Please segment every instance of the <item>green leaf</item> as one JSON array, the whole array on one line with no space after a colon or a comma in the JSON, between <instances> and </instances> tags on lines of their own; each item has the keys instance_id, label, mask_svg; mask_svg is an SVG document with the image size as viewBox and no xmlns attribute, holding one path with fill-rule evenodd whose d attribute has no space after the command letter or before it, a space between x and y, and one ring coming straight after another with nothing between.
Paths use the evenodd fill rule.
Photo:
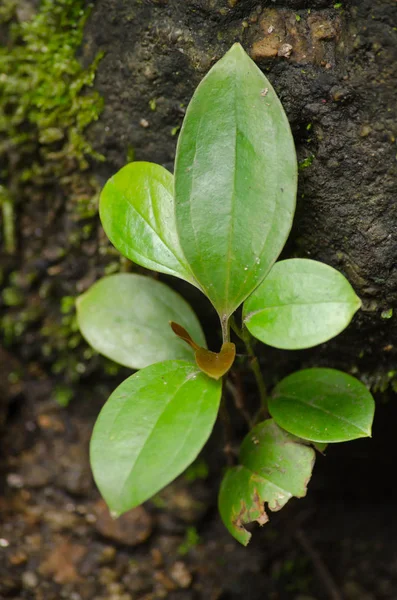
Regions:
<instances>
[{"instance_id":1,"label":"green leaf","mask_svg":"<svg viewBox=\"0 0 397 600\"><path fill-rule=\"evenodd\" d=\"M236 309L264 278L283 247L291 227L295 205L297 170L294 143L287 118L272 86L239 44L235 44L209 72L199 85L188 107L178 142L175 170L175 202L177 227L183 252L198 282L224 320Z\"/></svg>"},{"instance_id":2,"label":"green leaf","mask_svg":"<svg viewBox=\"0 0 397 600\"><path fill-rule=\"evenodd\" d=\"M316 261L304 259L291 259L276 263L264 281L244 303L243 312L243 320L250 333L264 343L277 348L288 349L301 349L311 347L324 342L340 333L350 322L354 314L361 307L361 302L346 278L332 267Z\"/></svg>"},{"instance_id":3,"label":"green leaf","mask_svg":"<svg viewBox=\"0 0 397 600\"><path fill-rule=\"evenodd\" d=\"M197 285L181 249L175 223L172 174L159 165L147 162L132 162L124 167L105 184L100 197L100 215L103 227L110 240L121 253L134 262L146 268L176 276Z\"/></svg>"},{"instance_id":4,"label":"green leaf","mask_svg":"<svg viewBox=\"0 0 397 600\"><path fill-rule=\"evenodd\" d=\"M222 482L219 495L219 508L222 519L229 532L242 544L247 545L252 535L243 526L255 520L262 526L269 520L265 511L264 502L268 503L268 508L272 511L280 510L292 496L300 498L306 495L307 485L310 479L315 459L315 453L313 449L279 428L273 420L267 420L254 427L244 440L240 452L240 466L229 468Z\"/></svg>"},{"instance_id":5,"label":"green leaf","mask_svg":"<svg viewBox=\"0 0 397 600\"><path fill-rule=\"evenodd\" d=\"M269 401L269 411L278 425L290 433L308 441L326 443L347 441L363 437L371 436L371 430L375 406L374 399L364 384L350 375L334 369L322 368L313 368L296 372L283 379L275 388Z\"/></svg>"},{"instance_id":6,"label":"green leaf","mask_svg":"<svg viewBox=\"0 0 397 600\"><path fill-rule=\"evenodd\" d=\"M221 383L209 378L194 365L181 361L167 361L146 368L127 379L113 392L100 414L94 428L90 450L91 463L95 480L103 497L116 516L144 502L179 475L195 459L211 433L217 414L221 393Z\"/></svg>"},{"instance_id":7,"label":"green leaf","mask_svg":"<svg viewBox=\"0 0 397 600\"><path fill-rule=\"evenodd\" d=\"M141 275L124 273L112 275L101 279L77 300L77 316L80 329L84 337L93 348L107 357L127 367L138 369L166 359L179 359L194 360L194 351L173 334L169 322L176 319L188 330L192 337L199 345L206 346L205 338L198 320L193 311L183 298L163 283Z\"/></svg>"}]
</instances>

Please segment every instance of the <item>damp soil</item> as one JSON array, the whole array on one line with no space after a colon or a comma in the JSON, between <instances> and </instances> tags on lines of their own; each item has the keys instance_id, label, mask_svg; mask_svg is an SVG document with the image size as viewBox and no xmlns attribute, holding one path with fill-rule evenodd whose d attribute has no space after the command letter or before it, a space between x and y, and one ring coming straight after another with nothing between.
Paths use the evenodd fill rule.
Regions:
<instances>
[{"instance_id":1,"label":"damp soil","mask_svg":"<svg viewBox=\"0 0 397 600\"><path fill-rule=\"evenodd\" d=\"M395 600L397 596L397 525L394 517L397 494L394 475L394 423L397 416L396 404L379 405L373 439L329 448L325 456L318 456L306 499L293 500L279 513L270 513L270 524L252 528L252 540L246 549L232 539L221 523L216 508L217 488L226 460L219 443L222 433L218 424L200 463L201 467L181 477L150 502L128 513L118 521L112 520L93 483L88 462L88 443L94 420L104 400L104 389L94 384L81 388L79 396L65 409L52 400L49 383L28 380L11 403L1 444L2 455L0 553L0 598L53 600L63 598L72 600L205 599L338 600ZM324 567L333 580L333 596L322 571ZM236 416L237 436L244 426Z\"/></svg>"}]
</instances>

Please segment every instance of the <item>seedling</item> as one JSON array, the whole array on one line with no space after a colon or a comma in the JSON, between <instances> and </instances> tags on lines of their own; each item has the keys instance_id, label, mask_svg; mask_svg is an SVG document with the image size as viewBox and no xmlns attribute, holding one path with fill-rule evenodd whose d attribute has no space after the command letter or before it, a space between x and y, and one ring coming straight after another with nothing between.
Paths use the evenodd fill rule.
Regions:
<instances>
[{"instance_id":1,"label":"seedling","mask_svg":"<svg viewBox=\"0 0 397 600\"><path fill-rule=\"evenodd\" d=\"M222 344L220 352L209 352L201 325L188 303L164 283L143 275L122 273L103 278L77 300L78 318L82 334L96 350L123 365L138 370L112 393L97 419L91 442L91 462L95 481L115 517L149 499L193 463L214 428L223 389L234 389L228 373L233 373L236 346L230 339L230 324L241 339L258 384L259 419L243 410L253 427L242 442L238 462L227 467L219 492L219 509L226 527L237 540L247 545L251 534L243 527L251 521L266 522L265 502L271 511L280 510L292 496L303 497L312 472L316 449L323 450L326 444L370 436L375 404L367 388L352 376L327 367L301 370L280 381L270 395L266 394L264 380L253 352L254 338L276 348L297 350L321 344L343 331L361 304L348 281L331 267L312 260L295 258L275 263L290 232L295 208L297 165L294 144L288 120L272 86L239 44L235 44L200 83L189 105L178 140L174 177L160 165L143 162L130 162L107 182L100 197L100 217L109 239L124 256L143 267L187 280L209 298L219 315ZM238 325L233 314L242 305L242 324Z\"/></svg>"}]
</instances>

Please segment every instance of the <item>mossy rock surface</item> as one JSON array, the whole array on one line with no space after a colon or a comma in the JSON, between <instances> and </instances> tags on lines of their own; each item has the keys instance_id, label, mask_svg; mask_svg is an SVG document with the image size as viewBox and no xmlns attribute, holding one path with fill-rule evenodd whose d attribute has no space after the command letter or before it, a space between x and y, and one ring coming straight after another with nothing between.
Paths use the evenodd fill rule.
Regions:
<instances>
[{"instance_id":1,"label":"mossy rock surface","mask_svg":"<svg viewBox=\"0 0 397 600\"><path fill-rule=\"evenodd\" d=\"M130 269L106 241L97 216L97 193L109 175L131 159L157 161L172 170L178 133L189 98L206 71L237 39L249 50L275 86L291 121L301 165L298 207L292 236L284 255L319 259L345 272L365 305L345 334L319 348L303 352L264 351L262 358L269 380L303 366L334 366L356 373L377 388L391 387L395 378L397 326L396 207L397 6L394 0L289 0L97 0L92 8L84 0L44 0L40 5L62 8L56 31L72 42L67 69L76 69L68 83L88 78L79 91L79 102L86 102L88 119L80 129L81 162L67 142L75 121L60 117L46 138L36 121L21 126L34 137L8 146L0 126L0 184L13 202L16 252L6 252L3 233L0 237L0 414L2 467L7 475L1 500L8 523L1 543L0 597L106 599L139 597L260 599L270 597L293 600L324 597L324 585L303 546L297 543L295 525L304 529L345 597L395 599L394 521L396 490L391 481L396 403L378 404L373 439L337 446L318 459L308 497L275 514L271 524L255 532L249 550L236 547L216 515L216 494L225 461L219 422L200 462L123 526L123 531L108 517L89 473L88 441L100 407L126 373L94 354L80 338L74 316L74 298L104 274ZM4 0L0 7L0 43L24 61L21 40L12 39L10 27L28 30L31 19L41 13L38 0ZM211 347L218 346L216 315L191 286L170 279L166 280L186 295L204 322ZM19 93L5 108L5 96L0 94L0 104L8 119L27 97ZM135 524L146 526L147 542L135 548ZM246 433L234 415L236 444ZM54 40L52 28L43 27L43 40ZM283 43L293 47L289 56L279 54ZM271 37L270 27L276 27L281 39ZM133 539L129 548L125 541L130 531Z\"/></svg>"},{"instance_id":2,"label":"mossy rock surface","mask_svg":"<svg viewBox=\"0 0 397 600\"><path fill-rule=\"evenodd\" d=\"M33 140L22 141L2 155L2 184L16 200L15 223L17 249L14 255L6 255L2 239L2 275L8 298L24 296L24 302L10 307L3 298L0 308L2 341L14 355L48 373L71 380L104 367L79 338L71 306L66 310L67 299L82 292L101 275L130 267L121 261L103 235L97 215L97 192L110 174L132 159L158 162L172 170L178 133L187 104L196 86L210 67L237 39L246 47L275 86L290 119L297 147L300 166L298 205L292 236L283 255L319 259L341 270L350 280L364 305L347 332L319 348L303 352L263 351L274 375L305 365L333 365L360 375L380 389L393 382L396 357L397 315L389 310L397 306L397 210L395 200L396 161L397 9L394 2L362 0L342 3L286 1L270 7L267 2L219 0L98 1L92 6L82 1L58 0L54 3L18 2L3 20L14 19L1 25L1 36L19 61L26 60L18 36L29 31L32 17L42 28L43 44L51 40L50 51L57 55L56 36L70 37L71 47L67 72L70 90L75 84L85 117L78 123L66 110L63 122L57 106L50 114L59 116L43 134L41 111L27 106L24 94L14 98L14 105L25 111ZM217 321L209 306L193 288L170 279L209 323L208 332L216 331ZM61 12L47 17L48 30L36 15L51 12L50 4ZM70 130L79 126L78 147L70 143ZM282 49L284 43L292 47L288 57ZM218 338L210 335L210 345L218 346ZM40 63L33 57L36 70Z\"/></svg>"}]
</instances>

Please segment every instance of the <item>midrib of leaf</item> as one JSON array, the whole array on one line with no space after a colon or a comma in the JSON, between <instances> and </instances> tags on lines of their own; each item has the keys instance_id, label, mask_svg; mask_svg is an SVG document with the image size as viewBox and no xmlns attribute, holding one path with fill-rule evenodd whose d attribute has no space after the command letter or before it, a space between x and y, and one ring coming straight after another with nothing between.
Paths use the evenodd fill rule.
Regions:
<instances>
[{"instance_id":1,"label":"midrib of leaf","mask_svg":"<svg viewBox=\"0 0 397 600\"><path fill-rule=\"evenodd\" d=\"M299 306L308 306L325 304L344 305L355 305L352 301L321 301L317 302L298 302L283 304L269 306L250 312L244 317L244 321L248 321L254 316L261 313L274 309L281 308Z\"/></svg>"},{"instance_id":2,"label":"midrib of leaf","mask_svg":"<svg viewBox=\"0 0 397 600\"><path fill-rule=\"evenodd\" d=\"M236 91L236 76L233 79L233 100L234 122L235 125L234 130L234 155L233 178L233 185L231 199L231 204L229 218L229 227L226 258L227 258L226 267L226 274L225 289L224 302L225 306L228 306L228 311L230 314L229 290L230 286L231 264L232 241L234 228L234 215L235 209L236 187L237 159L237 135L238 131L237 124ZM236 61L235 63L235 72L236 70Z\"/></svg>"},{"instance_id":3,"label":"midrib of leaf","mask_svg":"<svg viewBox=\"0 0 397 600\"><path fill-rule=\"evenodd\" d=\"M164 297L160 296L159 294L155 294L155 296L167 309L171 309L174 313L175 311L175 306L173 300L170 300L170 303L165 300ZM203 341L203 344L206 348L206 341L205 336L201 329L201 326L197 319L195 323L196 327L198 323L198 325L201 333L202 334L200 339L204 340ZM182 325L187 325L185 326L191 328L191 324L189 323L188 319L183 318ZM182 320L182 317L178 315L178 319ZM192 310L192 315L195 316L195 314Z\"/></svg>"},{"instance_id":4,"label":"midrib of leaf","mask_svg":"<svg viewBox=\"0 0 397 600\"><path fill-rule=\"evenodd\" d=\"M182 442L174 453L172 459L168 464L168 468L170 468L175 460L176 456L180 453L181 448L185 445L188 438L191 432L194 428L193 426L195 423L197 416L201 409L203 404L203 395L200 399L200 404L195 404L196 411L194 417L190 420L188 429L185 430L184 436ZM167 408L169 408L170 404L175 401L181 389L191 378L191 374L190 373L183 385L178 389L170 402L166 405L164 410L157 421L156 426L160 423L165 413ZM134 464L134 468L136 467L144 452L145 446L149 443L154 431L154 427L146 440L141 452ZM130 477L132 474L130 472Z\"/></svg>"},{"instance_id":5,"label":"midrib of leaf","mask_svg":"<svg viewBox=\"0 0 397 600\"><path fill-rule=\"evenodd\" d=\"M123 196L124 200L126 200L129 205L144 222L153 232L155 234L166 249L175 259L189 279L190 281L190 275L187 270L185 266L180 259L174 252L174 251L167 243L153 226L150 222L130 201L124 194ZM149 190L150 200L152 204L152 199L150 193L150 188ZM168 266L167 267L168 269L172 269ZM158 264L162 264L159 261Z\"/></svg>"},{"instance_id":6,"label":"midrib of leaf","mask_svg":"<svg viewBox=\"0 0 397 600\"><path fill-rule=\"evenodd\" d=\"M274 488L277 492L281 492L283 495L288 497L288 499L292 497L293 495L290 491L286 490L278 485L272 482L271 480L264 476L260 473L256 471L254 471L250 468L243 465L243 466L249 470L252 474L261 479L267 484ZM269 502L269 500L264 499L263 502Z\"/></svg>"},{"instance_id":7,"label":"midrib of leaf","mask_svg":"<svg viewBox=\"0 0 397 600\"><path fill-rule=\"evenodd\" d=\"M258 258L262 257L264 249L267 243L270 234L273 229L274 222L276 217L276 208L280 204L275 200L272 204L273 209L271 217L271 222L268 231L267 235L264 239ZM245 273L245 275L241 282L240 286L236 295L236 299L235 304L240 297L241 291L246 284L253 271L256 267L256 263L251 265ZM269 272L271 268L277 259L278 255L270 263L267 270L263 274L263 275L256 284L255 287L261 283ZM251 292L249 290L242 299L242 302L249 296ZM277 98L275 95L275 100L277 103ZM291 223L290 230L292 226L292 221Z\"/></svg>"},{"instance_id":8,"label":"midrib of leaf","mask_svg":"<svg viewBox=\"0 0 397 600\"><path fill-rule=\"evenodd\" d=\"M193 207L191 196L192 196L192 192L195 188L195 168L194 166L196 161L198 145L197 146L197 141L200 137L200 131L202 127L203 117L208 101L204 103L204 108L200 110L199 122L197 128L197 132L194 141L194 154L192 162L192 168L193 172L189 179L189 214L192 232L193 232L195 249L195 254L199 259L202 271L204 271L206 279L208 280L208 271L207 262L203 258L200 245L197 240L197 232L194 226L194 221L192 213ZM200 288L207 297L211 298L206 286L200 281ZM178 148L176 152L180 152Z\"/></svg>"},{"instance_id":9,"label":"midrib of leaf","mask_svg":"<svg viewBox=\"0 0 397 600\"><path fill-rule=\"evenodd\" d=\"M125 489L132 475L136 465L146 446L153 434L157 426L163 417L165 411L168 406L172 403L179 392L182 388L189 380L191 376L191 371L182 383L170 397L167 403L163 407L158 417L152 427L142 446L140 451L137 455L122 486L121 491L119 497L121 499L123 498ZM196 373L201 373L197 369ZM183 366L178 368L184 368Z\"/></svg>"},{"instance_id":10,"label":"midrib of leaf","mask_svg":"<svg viewBox=\"0 0 397 600\"><path fill-rule=\"evenodd\" d=\"M359 426L343 417L336 415L330 411L313 403L306 401L306 402L297 397L292 396L283 392L281 392L279 397L289 398L289 399L301 404L304 406L308 406L317 410L325 414L330 415L335 419L339 420L345 423L363 433L367 434L368 432Z\"/></svg>"},{"instance_id":11,"label":"midrib of leaf","mask_svg":"<svg viewBox=\"0 0 397 600\"><path fill-rule=\"evenodd\" d=\"M170 251L189 276L189 279L195 281L193 274L187 262L179 242L179 237L176 241L178 248L178 257L175 253L168 245L164 239L158 234L159 238ZM160 207L158 203L153 200L151 179L148 182L148 187L150 203L154 219L159 231L161 231L162 226L161 219L159 212ZM163 184L159 182L159 184L165 189L167 193L171 193L167 189ZM176 224L174 219L173 227L174 225L174 231L176 231ZM175 237L173 234L173 240L175 243ZM186 260L183 263L182 257ZM154 227L152 231L155 231Z\"/></svg>"},{"instance_id":12,"label":"midrib of leaf","mask_svg":"<svg viewBox=\"0 0 397 600\"><path fill-rule=\"evenodd\" d=\"M169 344L169 340L162 331L161 333L157 328L150 327L144 323L140 322L140 323L132 319L127 319L124 317L124 323L130 323L136 328L143 331L143 332L147 331L151 335L155 334L157 338L161 338L164 341ZM126 313L122 313L118 312L116 313L111 309L103 309L99 312L104 313L112 313L110 314L122 317ZM181 348L185 346L185 345L181 340ZM187 346L185 350L189 350ZM177 338L174 339L178 342ZM113 346L117 346L114 343ZM192 358L193 360L193 353Z\"/></svg>"},{"instance_id":13,"label":"midrib of leaf","mask_svg":"<svg viewBox=\"0 0 397 600\"><path fill-rule=\"evenodd\" d=\"M165 273L181 278L181 273L178 273L174 268L164 264L159 260L155 260L149 259L145 256L138 252L137 250L133 249L133 252L135 256L140 258L141 262L146 265L150 264L152 267L144 267L147 268L152 268L152 270L157 271L159 266L163 267ZM194 285L199 287L197 283L190 279L185 279ZM136 264L140 264L135 260L129 259L133 261L131 262L136 262Z\"/></svg>"}]
</instances>

